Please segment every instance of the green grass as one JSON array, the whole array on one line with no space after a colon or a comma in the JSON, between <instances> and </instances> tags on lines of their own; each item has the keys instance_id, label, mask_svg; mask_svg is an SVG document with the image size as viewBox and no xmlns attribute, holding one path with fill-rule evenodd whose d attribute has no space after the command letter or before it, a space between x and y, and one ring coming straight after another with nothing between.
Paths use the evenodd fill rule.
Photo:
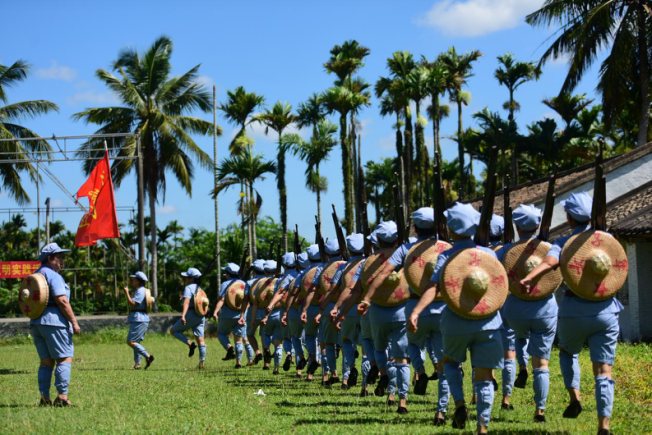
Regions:
<instances>
[{"instance_id":1,"label":"green grass","mask_svg":"<svg viewBox=\"0 0 652 435\"><path fill-rule=\"evenodd\" d=\"M431 425L436 394L436 382L431 382L426 397L410 395L408 405L410 412L407 416L397 416L395 407L386 407L384 398L371 397L362 399L357 397L359 390L344 392L337 388L328 391L316 383L310 384L294 380L292 371L275 376L261 370L262 365L235 371L232 361L220 361L225 353L215 338L208 340L207 370L196 370L197 356L189 360L186 348L170 336L148 336L143 344L157 358L149 371L132 371L132 352L123 342L127 331L112 331L78 338L69 395L76 407L68 409L39 408L36 375L38 364L35 350L27 339L0 344L0 433L248 433L408 433L470 433L475 426L474 420L463 432L450 427L436 428ZM565 420L561 416L567 402L555 350L551 364L551 385L547 413L548 422L544 427L531 423L533 411L531 377L526 390L515 390L512 401L517 410L509 412L499 410L500 394L496 395L490 428L492 433L536 434L541 433L591 434L596 432L596 417L593 382L587 350L581 356L583 401L584 411L577 420ZM652 433L652 347L644 345L619 345L615 370L616 392L612 430L616 433ZM471 395L467 364L465 382L466 397ZM253 395L260 387L266 394L265 398ZM471 417L475 420L475 408L471 406Z\"/></svg>"}]
</instances>

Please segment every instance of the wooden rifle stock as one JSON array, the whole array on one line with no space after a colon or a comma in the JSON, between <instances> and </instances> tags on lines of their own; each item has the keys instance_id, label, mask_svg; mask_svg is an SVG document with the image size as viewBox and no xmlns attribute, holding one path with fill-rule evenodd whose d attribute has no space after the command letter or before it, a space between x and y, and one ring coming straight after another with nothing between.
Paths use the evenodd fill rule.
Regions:
<instances>
[{"instance_id":1,"label":"wooden rifle stock","mask_svg":"<svg viewBox=\"0 0 652 435\"><path fill-rule=\"evenodd\" d=\"M489 164L487 170L487 177L485 185L485 196L483 202L481 216L479 225L475 235L474 240L477 245L486 247L489 245L490 237L490 224L493 213L497 180L496 168L498 147L494 145L491 149L491 154Z\"/></svg>"},{"instance_id":2,"label":"wooden rifle stock","mask_svg":"<svg viewBox=\"0 0 652 435\"><path fill-rule=\"evenodd\" d=\"M537 238L545 242L548 242L549 238L551 224L554 207L555 198L556 196L554 192L555 186L556 174L551 175L549 180L543 214L540 226L539 234Z\"/></svg>"},{"instance_id":3,"label":"wooden rifle stock","mask_svg":"<svg viewBox=\"0 0 652 435\"><path fill-rule=\"evenodd\" d=\"M298 256L300 252L301 249L299 240L298 229L298 225L295 224L294 246L295 267L298 272L300 272L301 268L299 264Z\"/></svg>"},{"instance_id":4,"label":"wooden rifle stock","mask_svg":"<svg viewBox=\"0 0 652 435\"><path fill-rule=\"evenodd\" d=\"M505 244L510 243L514 241L514 232L512 210L510 203L510 177L507 173L504 178L503 194L504 208L504 222L503 243Z\"/></svg>"},{"instance_id":5,"label":"wooden rifle stock","mask_svg":"<svg viewBox=\"0 0 652 435\"><path fill-rule=\"evenodd\" d=\"M591 225L594 230L606 231L606 178L604 174L602 149L604 140L600 138L599 145L599 152L596 158L596 163L593 200L591 218Z\"/></svg>"},{"instance_id":6,"label":"wooden rifle stock","mask_svg":"<svg viewBox=\"0 0 652 435\"><path fill-rule=\"evenodd\" d=\"M327 261L327 255L325 249L325 243L322 236L321 231L321 224L318 217L316 215L315 217L316 223L315 228L316 226L316 236L318 247L319 247L320 257L321 262L324 263Z\"/></svg>"},{"instance_id":7,"label":"wooden rifle stock","mask_svg":"<svg viewBox=\"0 0 652 435\"><path fill-rule=\"evenodd\" d=\"M279 243L277 249L277 253L276 258L277 266L275 272L275 277L278 278L281 276L282 266L282 258L281 243Z\"/></svg>"},{"instance_id":8,"label":"wooden rifle stock","mask_svg":"<svg viewBox=\"0 0 652 435\"><path fill-rule=\"evenodd\" d=\"M332 216L335 228L336 234L337 239L340 250L341 256L344 261L349 261L350 257L350 253L346 244L346 240L340 225L339 222L334 204L332 204L333 211Z\"/></svg>"},{"instance_id":9,"label":"wooden rifle stock","mask_svg":"<svg viewBox=\"0 0 652 435\"><path fill-rule=\"evenodd\" d=\"M433 173L433 193L434 215L434 223L436 232L439 240L445 241L449 241L449 236L445 217L444 213L445 209L445 201L444 190L441 181L441 174L440 157L438 152L435 152L435 163Z\"/></svg>"},{"instance_id":10,"label":"wooden rifle stock","mask_svg":"<svg viewBox=\"0 0 652 435\"><path fill-rule=\"evenodd\" d=\"M243 280L246 274L246 266L247 260L249 253L249 248L250 247L246 246L243 252L239 267L241 268L239 270L238 277Z\"/></svg>"},{"instance_id":11,"label":"wooden rifle stock","mask_svg":"<svg viewBox=\"0 0 652 435\"><path fill-rule=\"evenodd\" d=\"M407 241L405 230L406 228L404 209L402 202L400 198L399 190L399 186L395 183L393 186L393 191L395 202L395 216L397 227L398 237L397 241L399 247ZM398 174L394 173L397 180L398 178ZM400 185L400 179L399 182Z\"/></svg>"}]
</instances>

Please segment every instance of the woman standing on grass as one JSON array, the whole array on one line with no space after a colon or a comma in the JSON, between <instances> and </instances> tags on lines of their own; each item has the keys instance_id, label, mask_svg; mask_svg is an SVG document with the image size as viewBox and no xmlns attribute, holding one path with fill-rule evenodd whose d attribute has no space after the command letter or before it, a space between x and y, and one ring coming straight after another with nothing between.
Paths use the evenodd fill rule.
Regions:
<instances>
[{"instance_id":1,"label":"woman standing on grass","mask_svg":"<svg viewBox=\"0 0 652 435\"><path fill-rule=\"evenodd\" d=\"M73 333L80 334L80 329L69 302L70 294L70 289L58 271L64 267L64 254L71 251L66 249L61 249L55 242L44 246L38 259L42 265L36 272L45 276L49 290L49 297L46 309L41 316L30 321L31 334L41 362L38 372L38 383L41 396L40 406L52 405L62 407L73 405L68 398L68 390L71 372L71 364L74 356ZM50 389L53 371L58 395L53 403L50 398Z\"/></svg>"},{"instance_id":2,"label":"woman standing on grass","mask_svg":"<svg viewBox=\"0 0 652 435\"><path fill-rule=\"evenodd\" d=\"M146 362L145 370L147 370L154 360L154 356L147 353L146 349L140 344L148 328L149 322L149 317L147 313L147 301L145 284L148 280L146 275L140 271L135 274L130 276L132 288L135 290L133 298L130 296L128 288L124 288L125 295L130 308L128 319L130 326L127 339L127 343L133 350L135 364L133 368L137 370L141 368L141 358L144 357Z\"/></svg>"},{"instance_id":3,"label":"woman standing on grass","mask_svg":"<svg viewBox=\"0 0 652 435\"><path fill-rule=\"evenodd\" d=\"M180 341L189 347L189 357L193 356L198 346L199 348L199 368L203 370L206 353L206 348L204 338L205 316L199 314L195 312L195 307L194 298L199 288L196 280L202 276L198 269L194 268L189 268L187 272L182 272L181 275L184 279L186 286L182 297L183 301L182 316L173 326L170 330L171 334ZM190 340L182 333L190 329L193 329L193 334L199 344L199 346L193 341Z\"/></svg>"}]
</instances>

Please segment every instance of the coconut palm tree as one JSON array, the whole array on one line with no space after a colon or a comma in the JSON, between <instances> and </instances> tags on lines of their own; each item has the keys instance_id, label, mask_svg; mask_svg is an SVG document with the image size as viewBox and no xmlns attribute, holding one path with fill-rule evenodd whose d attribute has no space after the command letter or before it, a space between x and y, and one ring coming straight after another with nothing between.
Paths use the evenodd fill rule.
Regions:
<instances>
[{"instance_id":1,"label":"coconut palm tree","mask_svg":"<svg viewBox=\"0 0 652 435\"><path fill-rule=\"evenodd\" d=\"M292 112L292 106L288 103L283 103L279 101L270 110L266 110L263 114L256 116L256 121L266 126L265 132L267 135L270 129L276 131L279 137L278 141L277 156L277 187L279 191L280 210L282 229L282 241L284 253L288 251L287 240L287 191L285 179L285 154L288 148L282 144L282 140L283 132L287 127L296 122L297 118Z\"/></svg>"},{"instance_id":2,"label":"coconut palm tree","mask_svg":"<svg viewBox=\"0 0 652 435\"><path fill-rule=\"evenodd\" d=\"M306 127L312 127L313 130L312 135L317 136L317 124L324 119L326 113L321 101L319 94L313 93L306 102L300 103L297 110L296 121L297 127L302 129Z\"/></svg>"},{"instance_id":3,"label":"coconut palm tree","mask_svg":"<svg viewBox=\"0 0 652 435\"><path fill-rule=\"evenodd\" d=\"M341 45L335 45L331 50L329 60L323 65L329 75L332 73L336 75L341 84L348 78L364 66L363 59L370 54L370 49L361 45L355 40L348 40Z\"/></svg>"},{"instance_id":4,"label":"coconut palm tree","mask_svg":"<svg viewBox=\"0 0 652 435\"><path fill-rule=\"evenodd\" d=\"M201 84L197 83L199 64L180 76L170 77L171 65L170 59L173 49L172 41L166 36L158 38L142 56L134 49L123 49L111 68L118 73L117 77L107 70L97 69L96 76L118 95L124 105L120 106L88 109L73 115L73 119L102 126L96 133L121 133L129 131L139 134L143 158L146 163L143 167L143 178L149 202L152 232L150 240L152 288L154 297L158 297L156 241L156 206L159 194L165 195L168 173L172 173L190 197L192 193L192 181L195 171L194 159L204 169L213 169L213 161L195 142L190 134L198 134L208 136L213 135L213 123L186 114L195 109L208 112L212 109L211 95ZM114 162L112 169L114 182L118 187L135 166L133 160ZM130 137L115 141L120 156L136 156L136 138ZM98 140L92 139L82 145L79 154L85 157L90 153L86 150L99 148ZM89 174L95 162L86 161L82 168ZM222 135L219 127L216 134Z\"/></svg>"},{"instance_id":5,"label":"coconut palm tree","mask_svg":"<svg viewBox=\"0 0 652 435\"><path fill-rule=\"evenodd\" d=\"M402 111L405 105L398 98L387 92L380 100L380 115L384 117L394 115L396 118L396 122L393 126L396 130L396 144L397 158L403 155L402 133L401 128L404 124L401 118Z\"/></svg>"},{"instance_id":6,"label":"coconut palm tree","mask_svg":"<svg viewBox=\"0 0 652 435\"><path fill-rule=\"evenodd\" d=\"M0 192L4 192L21 205L30 202L30 197L22 186L20 172L26 172L32 181L36 181L38 177L36 169L31 163L26 162L10 163L2 163L2 160L27 160L32 152L45 151L51 151L46 141L21 141L20 138L39 137L36 133L19 123L22 119L29 118L59 110L57 104L44 100L36 100L17 102L8 104L7 90L26 79L31 67L24 60L19 60L8 66L0 64L0 103L5 104L0 106L0 139L16 139L16 141L6 141L0 142L0 153L17 153L0 155Z\"/></svg>"},{"instance_id":7,"label":"coconut palm tree","mask_svg":"<svg viewBox=\"0 0 652 435\"><path fill-rule=\"evenodd\" d=\"M593 99L587 99L585 94L571 96L569 93L564 93L549 99L545 99L541 102L547 106L559 114L559 115L565 123L567 129L574 120L576 120L580 113L594 101Z\"/></svg>"},{"instance_id":8,"label":"coconut palm tree","mask_svg":"<svg viewBox=\"0 0 652 435\"><path fill-rule=\"evenodd\" d=\"M307 168L305 172L306 178L306 184L310 190L316 194L317 204L317 215L321 222L321 193L327 191L328 184L326 177L320 176L320 164L328 160L329 154L337 145L337 141L334 136L338 129L337 125L325 119L323 119L316 124L316 134L312 137L310 141L304 141L298 134L287 134L283 136L282 141L283 145L293 150L294 154L299 156L300 159L306 162Z\"/></svg>"},{"instance_id":9,"label":"coconut palm tree","mask_svg":"<svg viewBox=\"0 0 652 435\"><path fill-rule=\"evenodd\" d=\"M437 60L430 62L423 55L421 62L429 71L427 81L427 85L431 98L431 104L427 109L428 116L433 122L434 150L441 155L440 132L440 124L442 120L450 115L450 107L447 105L442 105L440 99L446 92L456 84L456 77L450 73L442 63Z\"/></svg>"},{"instance_id":10,"label":"coconut palm tree","mask_svg":"<svg viewBox=\"0 0 652 435\"><path fill-rule=\"evenodd\" d=\"M173 238L175 249L176 251L178 248L178 243L180 240L179 236L182 234L185 228L181 225L179 224L177 220L173 220L168 223L167 228L169 232Z\"/></svg>"},{"instance_id":11,"label":"coconut palm tree","mask_svg":"<svg viewBox=\"0 0 652 435\"><path fill-rule=\"evenodd\" d=\"M543 55L540 64L553 59L569 57L569 70L559 94L572 92L602 52L608 49L608 55L601 64L597 89L601 93L605 122L609 127L620 112L629 106L630 100L638 101L638 146L647 143L649 132L650 104L650 42L649 38L652 21L649 1L611 0L545 0L541 8L527 16L526 20L530 25L548 27L553 24L560 25L557 37Z\"/></svg>"},{"instance_id":12,"label":"coconut palm tree","mask_svg":"<svg viewBox=\"0 0 652 435\"><path fill-rule=\"evenodd\" d=\"M448 89L451 100L457 104L458 112L458 138L463 138L462 106L468 103L468 98L461 94L463 92L462 88L473 74L471 73L473 66L471 65L483 55L480 51L476 50L463 54L458 54L455 47L450 47L448 51L440 55L438 60L443 64L454 78L451 82L451 87ZM464 151L463 142L460 140L458 144L458 158L460 166L460 181L461 199L464 199L466 192L466 180L464 164Z\"/></svg>"},{"instance_id":13,"label":"coconut palm tree","mask_svg":"<svg viewBox=\"0 0 652 435\"><path fill-rule=\"evenodd\" d=\"M389 219L394 219L394 206L395 202L392 195L393 175L396 169L398 159L382 158L380 162L368 161L365 166L366 170L365 179L367 192L370 199L374 204L376 223L377 224L383 221L383 217L393 216Z\"/></svg>"},{"instance_id":14,"label":"coconut palm tree","mask_svg":"<svg viewBox=\"0 0 652 435\"><path fill-rule=\"evenodd\" d=\"M426 119L421 117L421 103L426 97L430 95L429 80L429 69L423 66L411 70L406 79L407 87L410 99L415 102L416 116L417 119L415 125L416 140L415 144L416 152L416 162L414 166L415 174L415 179L420 181L420 188L417 189L418 195L419 205L424 206L424 201L428 200L427 187L429 186L428 175L429 156L425 144L424 130L427 123ZM426 191L425 197L422 193Z\"/></svg>"}]
</instances>

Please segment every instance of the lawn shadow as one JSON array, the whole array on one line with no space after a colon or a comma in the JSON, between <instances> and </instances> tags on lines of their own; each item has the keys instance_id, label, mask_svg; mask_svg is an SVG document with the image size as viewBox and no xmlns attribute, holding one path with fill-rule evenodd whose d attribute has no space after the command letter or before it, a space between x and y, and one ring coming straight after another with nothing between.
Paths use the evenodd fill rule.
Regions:
<instances>
[{"instance_id":1,"label":"lawn shadow","mask_svg":"<svg viewBox=\"0 0 652 435\"><path fill-rule=\"evenodd\" d=\"M29 374L32 372L23 370L4 369L0 369L0 375L6 375L25 374Z\"/></svg>"},{"instance_id":2,"label":"lawn shadow","mask_svg":"<svg viewBox=\"0 0 652 435\"><path fill-rule=\"evenodd\" d=\"M37 404L0 404L0 408L8 408L12 409L19 408L36 408L40 406Z\"/></svg>"}]
</instances>

